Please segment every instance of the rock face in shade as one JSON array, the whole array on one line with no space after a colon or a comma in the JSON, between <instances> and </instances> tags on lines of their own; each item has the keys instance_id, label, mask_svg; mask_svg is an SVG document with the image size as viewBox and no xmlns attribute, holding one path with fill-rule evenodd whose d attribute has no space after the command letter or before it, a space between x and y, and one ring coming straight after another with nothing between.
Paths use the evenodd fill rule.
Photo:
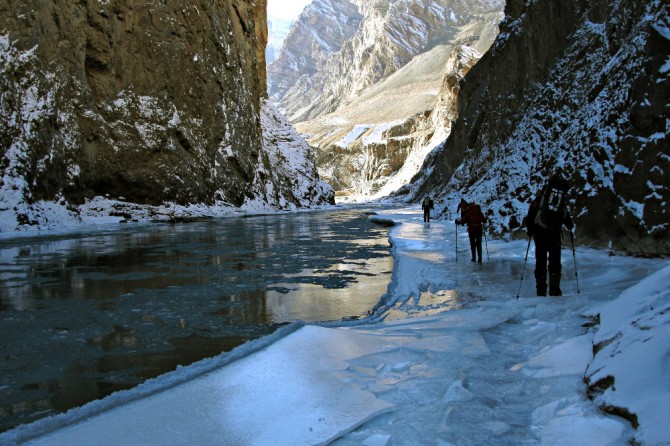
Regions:
<instances>
[{"instance_id":1,"label":"rock face in shade","mask_svg":"<svg viewBox=\"0 0 670 446\"><path fill-rule=\"evenodd\" d=\"M64 203L71 209L92 197L103 196L151 206L165 202L239 205L257 198L258 170L272 170L264 153L260 99L266 96L265 46L267 41L266 0L227 0L191 1L85 0L74 2L6 0L0 4L0 166L2 195L0 212L17 212L17 225L31 224L28 209L33 203L42 200ZM288 184L271 184L276 189L292 188ZM329 201L327 195L315 201Z\"/></svg>"},{"instance_id":2,"label":"rock face in shade","mask_svg":"<svg viewBox=\"0 0 670 446\"><path fill-rule=\"evenodd\" d=\"M606 246L611 242L613 249L644 255L670 254L670 216L667 204L670 199L670 71L668 64L670 53L669 8L666 1L654 0L581 1L509 0L497 41L461 82L458 117L446 142L428 158L415 182L397 195L416 202L426 194L435 194L445 209L443 217L453 216L461 196L478 201L489 213L495 232L508 235L519 230L529 202L552 172L560 169L573 185L570 202L576 224L578 241L595 246Z\"/></svg>"}]
</instances>

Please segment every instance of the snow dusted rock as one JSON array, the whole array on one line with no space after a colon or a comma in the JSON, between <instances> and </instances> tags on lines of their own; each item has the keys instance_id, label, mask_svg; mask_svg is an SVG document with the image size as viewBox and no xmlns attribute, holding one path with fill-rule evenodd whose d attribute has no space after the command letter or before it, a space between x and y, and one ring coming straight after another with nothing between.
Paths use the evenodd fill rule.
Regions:
<instances>
[{"instance_id":1,"label":"snow dusted rock","mask_svg":"<svg viewBox=\"0 0 670 446\"><path fill-rule=\"evenodd\" d=\"M417 172L427 153L446 138L454 114L441 112L454 108L455 98L451 89L440 91L447 78L461 77L478 57L489 48L497 33L497 24L502 17L503 2L495 0L458 2L448 1L399 0L349 1L315 0L294 25L277 60L268 66L269 93L300 131L308 136L310 145L318 148L317 164L321 175L335 187L340 197L373 197L387 194L408 182ZM452 59L468 59L459 65Z\"/></svg>"},{"instance_id":2,"label":"snow dusted rock","mask_svg":"<svg viewBox=\"0 0 670 446\"><path fill-rule=\"evenodd\" d=\"M668 348L670 344L670 265L623 292L619 298L600 309L600 327L593 340L595 356L588 368L585 377L590 395L604 411L626 417L637 429L636 440L638 444L653 445L667 444L667 424L659 421L658 414L667 414L670 409L670 402L657 386L668 389L667 380ZM632 363L643 366L631 367Z\"/></svg>"},{"instance_id":3,"label":"snow dusted rock","mask_svg":"<svg viewBox=\"0 0 670 446\"><path fill-rule=\"evenodd\" d=\"M262 99L263 149L261 153L262 162L258 164L253 186L254 196L259 198L262 202L274 206L279 209L293 209L318 205L334 204L334 192L331 186L320 180L315 163L315 155L307 143L281 113Z\"/></svg>"},{"instance_id":4,"label":"snow dusted rock","mask_svg":"<svg viewBox=\"0 0 670 446\"><path fill-rule=\"evenodd\" d=\"M613 248L631 253L657 255L670 253L670 219L667 203L670 198L670 129L667 122L670 115L670 27L667 3L659 0L582 1L511 0L507 2L505 20L500 24L501 32L491 49L462 81L457 120L447 141L428 158L417 181L400 193L409 201L419 201L425 194L438 192L438 203L444 218L453 218L460 196L479 202L488 213L496 233L509 234L519 230L529 202L550 174L561 168L574 187L570 200L577 226L578 241L604 247L611 241Z\"/></svg>"},{"instance_id":5,"label":"snow dusted rock","mask_svg":"<svg viewBox=\"0 0 670 446\"><path fill-rule=\"evenodd\" d=\"M498 17L504 2L497 0L471 0L462 3L451 0L343 0L314 0L297 21L288 36L281 54L268 68L269 92L271 99L280 103L292 123L306 121L350 103L368 88L385 79L404 66L414 57L440 44L457 44L468 43L474 47L481 38L481 53L490 45L492 37L483 32L482 23L490 24L490 14Z\"/></svg>"},{"instance_id":6,"label":"snow dusted rock","mask_svg":"<svg viewBox=\"0 0 670 446\"><path fill-rule=\"evenodd\" d=\"M303 179L300 174L314 171L304 166L291 174L293 182L270 182L277 191L272 197L260 192L260 173L272 170L270 151L276 151L264 136L261 121L261 98L266 95L265 46L267 39L266 0L178 1L137 1L115 2L88 0L44 4L37 8L30 2L11 0L0 3L0 218L3 231L56 223L45 219L45 208L54 219L66 218L71 221L82 217L79 206L96 197L148 206L160 206L168 201L177 205L216 205L237 208L255 199L270 207L290 208L328 200L328 195L317 196L322 189L305 190L305 183L318 183L318 178Z\"/></svg>"},{"instance_id":7,"label":"snow dusted rock","mask_svg":"<svg viewBox=\"0 0 670 446\"><path fill-rule=\"evenodd\" d=\"M308 136L309 143L317 148L317 163L322 177L335 187L341 200L381 197L387 195L406 184L419 170L427 154L447 137L454 119L460 80L481 56L475 49L468 46L456 46L440 45L419 56L378 85L369 89L354 103L308 122L296 124L296 128Z\"/></svg>"},{"instance_id":8,"label":"snow dusted rock","mask_svg":"<svg viewBox=\"0 0 670 446\"><path fill-rule=\"evenodd\" d=\"M337 106L339 99L338 94L326 94L325 87L328 77L337 80L330 66L335 63L334 56L338 54L349 41L359 27L362 17L355 5L346 0L314 0L305 10L294 24L286 39L279 55L268 67L268 92L272 100L280 103L292 122L298 122L312 115L330 111Z\"/></svg>"}]
</instances>

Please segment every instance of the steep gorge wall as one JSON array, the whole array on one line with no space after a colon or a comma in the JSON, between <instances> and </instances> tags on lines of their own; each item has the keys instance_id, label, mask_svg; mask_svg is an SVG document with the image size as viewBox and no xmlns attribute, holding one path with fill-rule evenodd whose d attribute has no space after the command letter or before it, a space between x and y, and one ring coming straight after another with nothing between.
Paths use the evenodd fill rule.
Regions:
<instances>
[{"instance_id":1,"label":"steep gorge wall","mask_svg":"<svg viewBox=\"0 0 670 446\"><path fill-rule=\"evenodd\" d=\"M336 189L338 197L343 201L373 199L385 196L406 184L419 170L425 158L449 133L452 121L456 119L456 107L460 80L481 56L468 46L439 46L415 59L384 82L366 92L355 106L347 107L309 122L296 124L297 129L309 135L309 143L316 147L318 165L322 176Z\"/></svg>"},{"instance_id":2,"label":"steep gorge wall","mask_svg":"<svg viewBox=\"0 0 670 446\"><path fill-rule=\"evenodd\" d=\"M62 200L73 206L95 196L108 196L138 203L156 204L168 201L185 204L222 202L237 206L254 197L255 174L266 157L262 157L261 98L267 95L264 54L267 37L265 0L205 0L195 1L83 0L78 2L5 0L0 5L0 152L3 200L0 206L4 211L20 202L29 204L39 200Z\"/></svg>"},{"instance_id":3,"label":"steep gorge wall","mask_svg":"<svg viewBox=\"0 0 670 446\"><path fill-rule=\"evenodd\" d=\"M666 208L670 195L670 82L667 61L670 54L670 21L667 3L655 0L580 1L509 0L506 7L506 18L501 24L501 33L492 48L462 81L458 117L447 141L425 163L422 176L398 195L413 201L437 190L445 218L451 216L461 196L480 202L489 212L496 233L508 234L518 231L528 203L551 172L561 170L572 183L571 205L576 222L578 241L602 247L612 242L613 248L640 254L670 254L670 216Z\"/></svg>"},{"instance_id":4,"label":"steep gorge wall","mask_svg":"<svg viewBox=\"0 0 670 446\"><path fill-rule=\"evenodd\" d=\"M497 16L505 2L498 0L314 0L295 24L287 37L281 54L268 68L270 81L269 92L271 99L279 103L292 123L308 121L354 102L368 89L392 75L418 55L444 44L453 45L468 44L480 52L486 51L492 39L490 31L483 29L482 22L491 20L490 16Z\"/></svg>"},{"instance_id":5,"label":"steep gorge wall","mask_svg":"<svg viewBox=\"0 0 670 446\"><path fill-rule=\"evenodd\" d=\"M455 114L445 110L452 108L457 96L446 86L450 79L458 78L493 44L505 2L498 0L397 0L351 1L315 0L303 13L292 29L278 59L269 66L269 94L280 105L318 153L317 162L320 174L335 187L339 199L361 201L387 194L407 183L418 171L427 153L446 138Z\"/></svg>"}]
</instances>

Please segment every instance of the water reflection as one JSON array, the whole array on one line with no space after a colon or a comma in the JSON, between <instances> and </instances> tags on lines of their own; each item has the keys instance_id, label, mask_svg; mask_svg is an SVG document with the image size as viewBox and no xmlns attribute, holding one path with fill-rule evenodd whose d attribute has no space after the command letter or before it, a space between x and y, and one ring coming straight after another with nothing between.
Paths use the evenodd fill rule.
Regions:
<instances>
[{"instance_id":1,"label":"water reflection","mask_svg":"<svg viewBox=\"0 0 670 446\"><path fill-rule=\"evenodd\" d=\"M266 298L269 309L272 313L273 320L281 322L299 319L301 314L310 313L318 320L328 320L330 314L343 314L348 312L352 315L361 315L366 313L371 307L368 300L360 298L377 293L386 287L391 279L392 267L386 257L371 259L367 262L347 263L338 263L327 269L318 271L311 275L299 274L290 275L294 283L279 283L275 289L268 290ZM347 283L340 286L331 286L339 284L318 283L320 278L327 278L332 271L336 271L341 275L339 280Z\"/></svg>"},{"instance_id":2,"label":"water reflection","mask_svg":"<svg viewBox=\"0 0 670 446\"><path fill-rule=\"evenodd\" d=\"M0 240L0 412L0 430L74 407L191 362L229 350L246 341L271 333L281 324L297 319L312 321L344 319L364 315L386 291L394 264L389 254L387 228L375 226L358 210L322 213L230 219L183 225L137 226L85 234L24 239Z\"/></svg>"},{"instance_id":3,"label":"water reflection","mask_svg":"<svg viewBox=\"0 0 670 446\"><path fill-rule=\"evenodd\" d=\"M453 290L441 290L434 292L428 291L422 292L420 296L409 304L405 302L396 304L392 307L385 310L385 320L394 320L405 319L408 317L417 317L434 315L447 311L461 309L474 302L481 299L481 296L473 293L460 291L451 289Z\"/></svg>"}]
</instances>

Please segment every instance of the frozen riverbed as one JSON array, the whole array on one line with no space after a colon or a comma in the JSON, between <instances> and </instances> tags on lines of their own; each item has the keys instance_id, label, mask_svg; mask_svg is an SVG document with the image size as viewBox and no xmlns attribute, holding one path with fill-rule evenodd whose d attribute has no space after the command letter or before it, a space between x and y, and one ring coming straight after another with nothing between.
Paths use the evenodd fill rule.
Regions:
<instances>
[{"instance_id":1,"label":"frozen riverbed","mask_svg":"<svg viewBox=\"0 0 670 446\"><path fill-rule=\"evenodd\" d=\"M413 210L376 217L403 223L391 230L394 259L393 281L378 310L376 323L343 326L289 325L268 337L248 343L229 353L198 363L84 407L1 435L2 442L25 441L30 444L85 444L94 437L97 444L334 444L338 445L459 444L625 445L633 438L644 444L668 444L670 432L663 421L670 401L664 366L668 362L666 349L646 349L645 344L668 345L667 301L670 272L667 261L611 256L602 251L577 249L581 293L577 294L571 256L564 252L563 298L538 298L533 296L532 251L520 299L515 299L527 242L488 241L490 260L481 265L466 262L466 232L458 234L462 258L455 260L454 222L423 223L417 210ZM605 389L592 400L586 399L585 372L594 377L605 369L623 383L616 389L624 398L612 397L612 389ZM598 407L615 401L639 415L637 431L625 419L602 413ZM593 343L614 338L608 345L623 351L607 352L617 363L593 355ZM635 366L648 370L644 381L635 384ZM396 319L393 314L413 310L416 318ZM619 295L635 284L621 299L633 299L641 305L622 304ZM638 362L625 365L628 352L635 352ZM635 327L640 320L645 320L642 338ZM594 326L594 316L601 313L601 326Z\"/></svg>"}]
</instances>

